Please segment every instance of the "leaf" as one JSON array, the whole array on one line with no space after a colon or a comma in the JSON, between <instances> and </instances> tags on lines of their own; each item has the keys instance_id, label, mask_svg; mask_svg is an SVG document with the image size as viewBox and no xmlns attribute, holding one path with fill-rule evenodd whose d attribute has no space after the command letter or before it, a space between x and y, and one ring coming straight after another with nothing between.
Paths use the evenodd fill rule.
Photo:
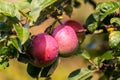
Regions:
<instances>
[{"instance_id":1,"label":"leaf","mask_svg":"<svg viewBox=\"0 0 120 80\"><path fill-rule=\"evenodd\" d=\"M16 37L11 37L10 39L10 43L21 53L23 52L21 50L22 46L19 41Z\"/></svg>"},{"instance_id":2,"label":"leaf","mask_svg":"<svg viewBox=\"0 0 120 80\"><path fill-rule=\"evenodd\" d=\"M14 17L18 17L16 18L20 19L20 14L18 10L14 4L7 2L1 0L0 3L0 13L1 13L7 16Z\"/></svg>"},{"instance_id":3,"label":"leaf","mask_svg":"<svg viewBox=\"0 0 120 80\"><path fill-rule=\"evenodd\" d=\"M111 19L110 22L111 24L115 23L119 25L120 25L120 18L116 17L115 17Z\"/></svg>"},{"instance_id":4,"label":"leaf","mask_svg":"<svg viewBox=\"0 0 120 80\"><path fill-rule=\"evenodd\" d=\"M89 25L87 26L89 27L87 27L90 32L94 32L97 28L98 26L97 22L95 22Z\"/></svg>"},{"instance_id":5,"label":"leaf","mask_svg":"<svg viewBox=\"0 0 120 80\"><path fill-rule=\"evenodd\" d=\"M27 72L31 77L36 78L37 78L41 70L41 68L36 67L29 63L28 62L27 68Z\"/></svg>"},{"instance_id":6,"label":"leaf","mask_svg":"<svg viewBox=\"0 0 120 80\"><path fill-rule=\"evenodd\" d=\"M3 46L4 47L0 48L0 56L3 55L7 55L8 49L7 47Z\"/></svg>"},{"instance_id":7,"label":"leaf","mask_svg":"<svg viewBox=\"0 0 120 80\"><path fill-rule=\"evenodd\" d=\"M99 12L100 12L101 17L100 21L101 21L108 15L114 12L120 8L119 4L116 2L111 1L109 2L101 2L97 4L96 11Z\"/></svg>"},{"instance_id":8,"label":"leaf","mask_svg":"<svg viewBox=\"0 0 120 80\"><path fill-rule=\"evenodd\" d=\"M107 60L112 59L112 51L108 51L104 53L101 57L103 59Z\"/></svg>"},{"instance_id":9,"label":"leaf","mask_svg":"<svg viewBox=\"0 0 120 80\"><path fill-rule=\"evenodd\" d=\"M29 29L24 27L15 25L14 27L18 37L20 40L22 45L23 44L27 41L27 40L29 37Z\"/></svg>"},{"instance_id":10,"label":"leaf","mask_svg":"<svg viewBox=\"0 0 120 80\"><path fill-rule=\"evenodd\" d=\"M100 16L98 12L94 12L96 13L93 13L87 18L86 23L87 28L90 32L94 32L98 27L100 24L99 25L100 21Z\"/></svg>"},{"instance_id":11,"label":"leaf","mask_svg":"<svg viewBox=\"0 0 120 80\"><path fill-rule=\"evenodd\" d=\"M70 18L71 16L73 11L73 7L70 5L66 5L68 6L65 6L64 10L67 16L68 15Z\"/></svg>"},{"instance_id":12,"label":"leaf","mask_svg":"<svg viewBox=\"0 0 120 80\"><path fill-rule=\"evenodd\" d=\"M100 21L100 17L99 12L95 12L93 13L89 16L88 17L86 21L86 24L87 26L95 22L96 22Z\"/></svg>"},{"instance_id":13,"label":"leaf","mask_svg":"<svg viewBox=\"0 0 120 80\"><path fill-rule=\"evenodd\" d=\"M25 17L31 20L32 22L32 16L31 16L28 14L20 10L18 11Z\"/></svg>"},{"instance_id":14,"label":"leaf","mask_svg":"<svg viewBox=\"0 0 120 80\"><path fill-rule=\"evenodd\" d=\"M41 77L49 77L52 73L53 75L53 73L56 69L59 63L59 58L57 58L55 62L49 66L48 67L44 67L41 73Z\"/></svg>"},{"instance_id":15,"label":"leaf","mask_svg":"<svg viewBox=\"0 0 120 80\"><path fill-rule=\"evenodd\" d=\"M93 60L93 63L98 66L101 62L100 58L99 57L95 57Z\"/></svg>"},{"instance_id":16,"label":"leaf","mask_svg":"<svg viewBox=\"0 0 120 80\"><path fill-rule=\"evenodd\" d=\"M1 30L5 32L9 32L12 28L12 27L5 24L5 22L0 22L0 30Z\"/></svg>"},{"instance_id":17,"label":"leaf","mask_svg":"<svg viewBox=\"0 0 120 80\"><path fill-rule=\"evenodd\" d=\"M117 2L111 2L113 1L109 2L102 2L98 3L98 4L94 13L93 13L88 17L86 21L86 25L89 31L92 32L96 30L94 29L96 29L100 26L102 21L109 15L114 12L118 9L119 9L119 6Z\"/></svg>"},{"instance_id":18,"label":"leaf","mask_svg":"<svg viewBox=\"0 0 120 80\"><path fill-rule=\"evenodd\" d=\"M92 74L91 70L90 70L86 68L81 68L83 69L78 69L69 74L68 79L69 80L84 80L90 76L91 76L91 72Z\"/></svg>"},{"instance_id":19,"label":"leaf","mask_svg":"<svg viewBox=\"0 0 120 80\"><path fill-rule=\"evenodd\" d=\"M19 0L21 1L18 1L15 5L19 10L28 9L30 9L30 3L27 1Z\"/></svg>"},{"instance_id":20,"label":"leaf","mask_svg":"<svg viewBox=\"0 0 120 80\"><path fill-rule=\"evenodd\" d=\"M25 54L19 54L18 61L25 63L27 63L31 60L30 59L29 55Z\"/></svg>"},{"instance_id":21,"label":"leaf","mask_svg":"<svg viewBox=\"0 0 120 80\"><path fill-rule=\"evenodd\" d=\"M8 50L8 55L12 58L18 58L19 53L18 49L15 48L10 40L9 40L7 44Z\"/></svg>"},{"instance_id":22,"label":"leaf","mask_svg":"<svg viewBox=\"0 0 120 80\"><path fill-rule=\"evenodd\" d=\"M114 31L110 33L109 38L109 46L112 47L117 47L120 43L120 31Z\"/></svg>"},{"instance_id":23,"label":"leaf","mask_svg":"<svg viewBox=\"0 0 120 80\"><path fill-rule=\"evenodd\" d=\"M91 57L88 51L87 50L83 50L82 54L80 55L82 56L86 59L90 59Z\"/></svg>"},{"instance_id":24,"label":"leaf","mask_svg":"<svg viewBox=\"0 0 120 80\"><path fill-rule=\"evenodd\" d=\"M81 2L80 2L77 0L74 1L74 6L75 8L79 8L81 6Z\"/></svg>"},{"instance_id":25,"label":"leaf","mask_svg":"<svg viewBox=\"0 0 120 80\"><path fill-rule=\"evenodd\" d=\"M0 70L2 70L9 66L9 64L8 60L1 60L0 63Z\"/></svg>"},{"instance_id":26,"label":"leaf","mask_svg":"<svg viewBox=\"0 0 120 80\"><path fill-rule=\"evenodd\" d=\"M36 20L40 14L41 11L45 8L49 6L55 2L57 0L32 0L30 9L31 9L30 15L31 15L34 21L36 21Z\"/></svg>"}]
</instances>

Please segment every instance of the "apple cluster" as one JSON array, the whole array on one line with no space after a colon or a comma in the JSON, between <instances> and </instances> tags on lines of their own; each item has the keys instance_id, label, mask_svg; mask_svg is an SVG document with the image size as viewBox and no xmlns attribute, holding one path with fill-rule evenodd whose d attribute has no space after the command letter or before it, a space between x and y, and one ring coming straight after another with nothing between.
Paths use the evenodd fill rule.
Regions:
<instances>
[{"instance_id":1,"label":"apple cluster","mask_svg":"<svg viewBox=\"0 0 120 80\"><path fill-rule=\"evenodd\" d=\"M84 29L82 25L81 25L77 22L73 20L69 20L63 23L63 24L56 27L55 28L53 31L52 35L50 35L46 33L42 33L38 34L31 39L31 48L32 50L31 55L33 56L34 60L32 63L33 64L36 66L41 67L45 67L51 64L55 61L58 56L59 53L60 56L67 57L73 55L73 53L78 47L79 40L81 37L79 33L78 35L78 31L82 29Z\"/></svg>"}]
</instances>

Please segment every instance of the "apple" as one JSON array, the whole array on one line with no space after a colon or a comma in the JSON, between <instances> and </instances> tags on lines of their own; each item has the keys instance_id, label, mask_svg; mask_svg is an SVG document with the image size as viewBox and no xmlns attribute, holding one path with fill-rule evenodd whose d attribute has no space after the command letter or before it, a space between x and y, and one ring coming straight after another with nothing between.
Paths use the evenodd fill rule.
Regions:
<instances>
[{"instance_id":1,"label":"apple","mask_svg":"<svg viewBox=\"0 0 120 80\"><path fill-rule=\"evenodd\" d=\"M52 35L56 40L58 44L59 48L59 52L61 56L66 57L72 55L77 48L78 46L78 41L77 36L74 30L72 30L74 29L69 26L65 25L60 25L56 27L53 31Z\"/></svg>"},{"instance_id":2,"label":"apple","mask_svg":"<svg viewBox=\"0 0 120 80\"><path fill-rule=\"evenodd\" d=\"M76 21L74 20L68 20L64 22L64 25L67 25L72 27L75 31L77 35L79 42L80 43L82 43L85 38L85 31L86 31L84 27L82 26L84 25L82 25Z\"/></svg>"},{"instance_id":3,"label":"apple","mask_svg":"<svg viewBox=\"0 0 120 80\"><path fill-rule=\"evenodd\" d=\"M34 61L32 63L36 66L41 67L45 67L53 63L57 57L58 55L58 45L55 39L51 36L45 33L41 33L37 35L32 38L31 43L31 47L32 53L31 53L34 59Z\"/></svg>"}]
</instances>

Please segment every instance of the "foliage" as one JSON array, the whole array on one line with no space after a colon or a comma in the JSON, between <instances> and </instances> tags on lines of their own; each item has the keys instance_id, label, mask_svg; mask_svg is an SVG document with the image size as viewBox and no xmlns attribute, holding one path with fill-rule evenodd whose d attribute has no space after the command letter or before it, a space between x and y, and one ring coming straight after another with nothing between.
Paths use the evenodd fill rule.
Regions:
<instances>
[{"instance_id":1,"label":"foliage","mask_svg":"<svg viewBox=\"0 0 120 80\"><path fill-rule=\"evenodd\" d=\"M58 66L59 60L61 56L58 56L58 57L54 63L46 67L37 67L31 64L30 62L32 58L33 57L29 54L30 52L30 46L31 42L30 41L33 36L29 31L30 28L36 26L34 25L39 25L50 17L56 19L51 24L45 31L45 33L47 33L51 35L52 31L55 26L56 22L58 22L62 24L61 20L63 20L61 18L63 14L64 13L70 17L71 17L73 10L73 8L78 8L83 5L77 0L20 0L15 4L2 0L0 0L0 70L4 69L10 65L8 60L15 58L19 60L17 61L23 62L27 64L27 71L30 76L34 78L45 77L48 79L52 79L50 77L53 73L57 66ZM84 27L86 32L85 33L86 37L89 33L90 34L94 36L98 35L97 39L94 39L93 42L89 44L87 48L82 48L80 45L82 44L79 44L79 48L78 49L75 53L76 56L81 56L87 60L90 65L89 65L84 68L74 70L76 71L71 72L69 76L68 75L68 80L91 80L94 73L98 72L103 75L99 77L99 80L119 80L120 78L120 46L119 48L120 42L120 11L119 13L120 7L120 0L117 1L101 2L97 4L92 0L84 0L84 4L85 3L89 2L95 9L95 10L86 20L85 27ZM102 39L100 45L99 43L100 50L95 52L99 54L97 55L93 55L92 56L91 51L93 48L97 43L94 44L95 41L99 40L101 36L100 37L100 33L102 35ZM106 49L102 49L104 48L104 45ZM84 29L83 31L80 32L84 32Z\"/></svg>"}]
</instances>

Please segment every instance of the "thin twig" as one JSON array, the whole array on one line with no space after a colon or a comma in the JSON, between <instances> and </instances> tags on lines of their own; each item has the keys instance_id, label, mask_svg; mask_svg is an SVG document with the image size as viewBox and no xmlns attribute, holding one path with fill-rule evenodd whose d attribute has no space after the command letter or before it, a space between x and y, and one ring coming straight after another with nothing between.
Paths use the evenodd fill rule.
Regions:
<instances>
[{"instance_id":1,"label":"thin twig","mask_svg":"<svg viewBox=\"0 0 120 80\"><path fill-rule=\"evenodd\" d=\"M95 67L97 71L99 71L99 67L91 60L89 59L88 61Z\"/></svg>"}]
</instances>

